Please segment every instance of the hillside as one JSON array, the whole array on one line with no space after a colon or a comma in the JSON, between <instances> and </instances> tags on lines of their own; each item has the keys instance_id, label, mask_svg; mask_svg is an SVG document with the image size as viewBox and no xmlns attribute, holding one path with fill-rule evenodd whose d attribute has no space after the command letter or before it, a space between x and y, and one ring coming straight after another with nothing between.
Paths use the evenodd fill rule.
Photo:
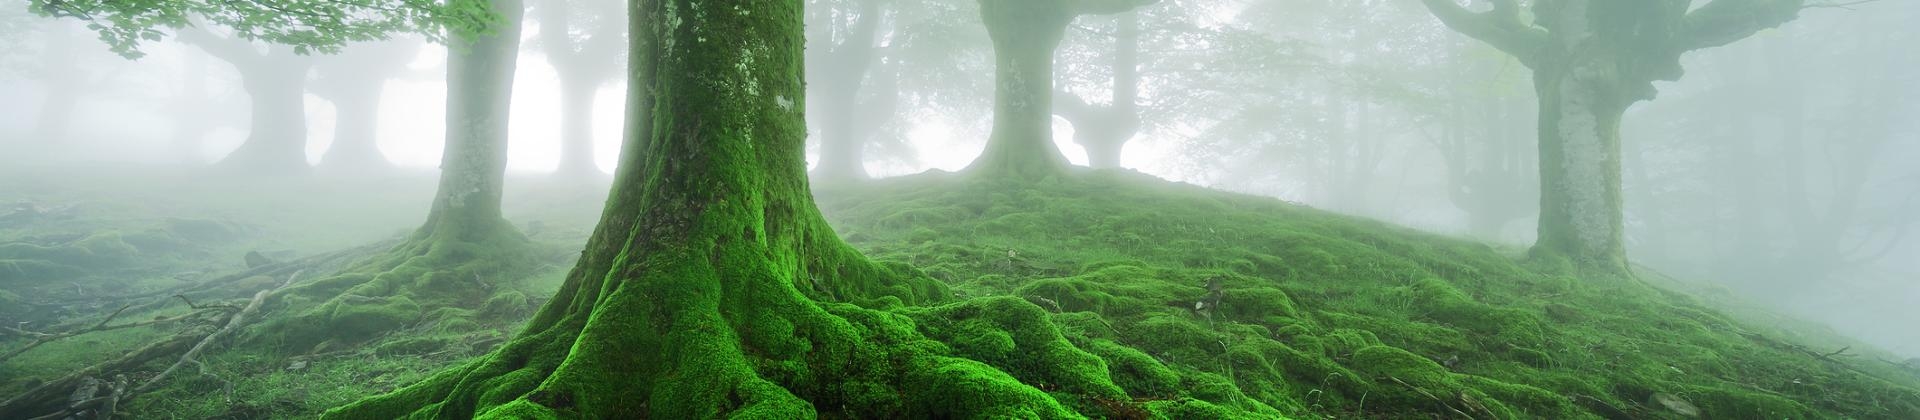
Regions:
<instances>
[{"instance_id":1,"label":"hillside","mask_svg":"<svg viewBox=\"0 0 1920 420\"><path fill-rule=\"evenodd\" d=\"M832 304L829 309L867 324L913 329L888 332L928 351L978 361L977 386L1028 389L1025 413L979 413L1019 417L1200 418L1920 418L1920 374L1878 360L1890 357L1810 328L1780 329L1778 322L1667 289L1685 286L1644 270L1638 279L1587 278L1560 267L1530 266L1520 251L1445 237L1265 198L1221 192L1130 173L1102 171L1028 184L985 182L940 172L819 189L819 204L838 232L874 260L945 283L953 299L924 306L842 296L873 311ZM57 281L2 280L5 315L51 331L92 325L121 302L140 305L113 324L186 313L179 301L157 293L240 272L238 253L261 248L286 261L344 253L327 252L412 222L364 207L403 199L414 189L335 189L318 183L285 185L246 199L221 198L243 181L182 182L180 177L153 181L196 186L131 196L154 186L102 176L73 181L114 186L90 190L54 183L18 190L69 217L0 228L0 260L12 268L48 263L76 273L34 273ZM140 417L298 418L409 383L484 354L516 329L517 321L485 326L478 332L449 333L424 320L350 348L295 352L245 347L204 357L201 374L184 374L125 406ZM554 288L599 208L596 193L544 191L555 186L528 181L516 195L510 215L558 254L544 270L513 283L537 304ZM0 362L0 399L178 332L203 327L189 322L113 330L57 341ZM259 286L242 281L224 291L189 294L233 303ZM287 207L280 203L334 196L323 206ZM25 337L0 337L0 353L20 348ZM172 361L156 359L135 370L150 375ZM22 250L66 252L39 258ZM126 298L83 300L100 294Z\"/></svg>"},{"instance_id":2,"label":"hillside","mask_svg":"<svg viewBox=\"0 0 1920 420\"><path fill-rule=\"evenodd\" d=\"M822 207L842 235L877 259L908 264L950 284L957 295L993 312L1043 312L1048 323L1005 330L970 319L937 322L922 326L971 358L988 361L1031 384L1046 382L1048 367L1021 364L1038 349L1021 348L1006 335L1057 334L1106 363L1113 383L1156 414L1173 418L1270 417L1668 418L1920 418L1920 375L1868 357L1820 357L1844 343L1793 343L1780 338L1798 333L1753 327L1683 294L1657 289L1642 281L1583 277L1556 267L1530 267L1514 252L1268 199L1225 193L1123 173L1095 173L1076 180L1053 180L1030 186L961 182L936 174L881 181L869 189L820 192Z\"/></svg>"}]
</instances>

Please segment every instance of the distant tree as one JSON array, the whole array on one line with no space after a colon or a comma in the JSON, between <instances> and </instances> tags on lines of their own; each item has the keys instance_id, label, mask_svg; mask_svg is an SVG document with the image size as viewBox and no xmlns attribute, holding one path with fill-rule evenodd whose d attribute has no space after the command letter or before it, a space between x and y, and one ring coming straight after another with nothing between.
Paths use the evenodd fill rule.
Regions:
<instances>
[{"instance_id":1,"label":"distant tree","mask_svg":"<svg viewBox=\"0 0 1920 420\"><path fill-rule=\"evenodd\" d=\"M596 164L592 129L594 104L599 88L618 77L625 65L626 26L621 0L543 0L532 5L539 22L535 44L558 73L561 84L561 156L558 172L567 175L585 175L601 173Z\"/></svg>"},{"instance_id":2,"label":"distant tree","mask_svg":"<svg viewBox=\"0 0 1920 420\"><path fill-rule=\"evenodd\" d=\"M391 40L354 44L343 49L340 54L321 56L316 59L316 76L307 90L333 103L335 110L334 140L319 161L319 168L339 172L356 172L389 169L392 165L379 150L377 136L382 94L388 81L409 74L408 66L419 52L420 42L412 40Z\"/></svg>"},{"instance_id":3,"label":"distant tree","mask_svg":"<svg viewBox=\"0 0 1920 420\"><path fill-rule=\"evenodd\" d=\"M996 78L994 128L983 152L967 169L972 172L1021 177L1036 177L1063 172L1068 162L1053 142L1051 127L1053 106L1054 54L1069 24L1079 16L1123 13L1155 2L1155 0L979 0L982 19L993 42L996 59Z\"/></svg>"},{"instance_id":4,"label":"distant tree","mask_svg":"<svg viewBox=\"0 0 1920 420\"><path fill-rule=\"evenodd\" d=\"M891 117L896 92L872 92L866 89L870 83L881 89L896 89L889 73L872 71L882 59L883 50L879 40L885 30L883 23L888 17L887 5L900 0L841 0L820 2L809 10L810 20L824 22L808 39L810 50L818 51L807 61L810 92L815 102L811 109L821 117L820 153L819 161L811 177L822 182L838 182L868 178L864 151L880 123ZM864 102L863 92L878 93Z\"/></svg>"},{"instance_id":5,"label":"distant tree","mask_svg":"<svg viewBox=\"0 0 1920 420\"><path fill-rule=\"evenodd\" d=\"M1119 17L1113 37L1114 41L1111 56L1111 100L1105 105L1092 103L1078 95L1064 90L1057 93L1053 106L1053 113L1065 118L1074 128L1074 140L1085 149L1089 165L1094 168L1120 168L1124 145L1140 132L1142 122L1138 103L1140 87L1140 25L1138 12L1126 12Z\"/></svg>"},{"instance_id":6,"label":"distant tree","mask_svg":"<svg viewBox=\"0 0 1920 420\"><path fill-rule=\"evenodd\" d=\"M1491 10L1474 12L1450 0L1421 0L1446 26L1500 49L1532 69L1540 108L1539 146L1542 189L1539 234L1531 253L1536 257L1568 260L1577 267L1627 274L1621 188L1620 122L1630 104L1655 97L1655 81L1678 79L1682 74L1679 57L1686 52L1728 44L1795 19L1806 0L1716 0L1694 9L1690 0L1534 0L1529 21L1520 0L1491 0Z\"/></svg>"},{"instance_id":7,"label":"distant tree","mask_svg":"<svg viewBox=\"0 0 1920 420\"><path fill-rule=\"evenodd\" d=\"M73 114L78 101L88 84L86 74L77 63L74 50L77 46L75 41L76 31L68 22L57 22L43 25L45 42L42 59L38 68L39 80L47 93L42 99L33 132L33 141L51 143L65 140L72 125Z\"/></svg>"},{"instance_id":8,"label":"distant tree","mask_svg":"<svg viewBox=\"0 0 1920 420\"><path fill-rule=\"evenodd\" d=\"M250 99L251 118L248 137L241 145L220 161L219 166L245 172L297 173L309 168L305 148L307 132L304 97L308 74L313 65L312 57L295 53L295 46L268 45L263 49L246 40L233 36L224 36L197 29L181 31L179 39L233 66L241 76L243 88Z\"/></svg>"}]
</instances>

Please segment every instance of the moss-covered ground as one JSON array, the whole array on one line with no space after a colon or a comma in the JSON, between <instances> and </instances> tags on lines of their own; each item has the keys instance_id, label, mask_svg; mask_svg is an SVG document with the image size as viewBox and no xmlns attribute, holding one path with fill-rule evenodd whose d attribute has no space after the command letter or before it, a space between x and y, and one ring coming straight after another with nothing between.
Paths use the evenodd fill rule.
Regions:
<instances>
[{"instance_id":1,"label":"moss-covered ground","mask_svg":"<svg viewBox=\"0 0 1920 420\"><path fill-rule=\"evenodd\" d=\"M898 366L793 370L867 372L887 383L808 378L841 401L810 401L821 414L849 413L832 407L892 407L894 413L959 413L996 403L1027 409L976 414L1018 417L1199 418L1677 418L1920 418L1920 374L1880 362L1873 350L1795 323L1692 296L1690 284L1643 271L1638 279L1607 278L1527 263L1518 249L1444 237L1264 198L1213 191L1122 172L1096 172L1029 183L1004 183L936 173L821 189L818 202L838 233L889 270L921 272L946 284L952 299L923 305L845 296L822 306L883 347L850 353L923 355ZM131 294L205 277L178 273L236 271L245 250L267 249L290 258L395 237L423 217L431 183L424 177L411 187L355 190L336 186L261 186L256 197L224 199L234 185L216 182L133 201L126 194L139 186L103 189L92 195L51 188L25 197L50 206L79 204L75 218L0 229L0 243L27 243L77 254L80 270L58 279L96 295L115 283ZM142 418L298 418L425 379L438 370L466 363L503 343L555 288L600 207L602 192L526 193L555 185L522 185L517 202L510 191L509 214L537 244L554 255L543 266L498 282L508 288L469 308L484 325L447 325L425 308L366 340L335 345L241 346L204 357L206 374L189 371L123 409ZM42 380L174 332L168 328L137 328L92 334L52 343L0 363L0 399ZM0 283L0 299L47 303L66 297L57 281ZM51 322L83 322L111 309L65 302L50 308L24 309ZM185 245L177 256L134 239L142 232L161 232ZM193 228L210 224L238 232L224 239L198 240ZM122 316L134 320L187 312L178 304ZM393 211L354 210L375 202L412 207ZM889 388L942 395L940 399L895 395ZM282 320L306 312L283 308L265 316ZM118 252L124 268L97 270ZM819 299L854 292L810 290ZM1828 360L1818 356L1846 346L1853 348ZM20 342L0 336L0 352ZM6 191L34 191L31 186L7 185Z\"/></svg>"},{"instance_id":2,"label":"moss-covered ground","mask_svg":"<svg viewBox=\"0 0 1920 420\"><path fill-rule=\"evenodd\" d=\"M1855 346L1851 356L1815 357L1851 343L1731 317L1645 272L1639 280L1593 276L1525 263L1522 251L1439 236L1264 198L1219 192L1121 172L1100 172L1030 184L1005 184L940 174L879 181L866 187L821 191L820 204L839 233L876 260L915 266L950 285L962 303L899 310L959 355L989 363L1040 389L1063 386L1051 378L1088 375L1060 370L1106 368L1106 376L1143 410L1169 418L1247 417L1352 418L1667 418L1696 414L1710 418L1920 418L1920 379ZM1021 336L1056 334L1100 360L1072 366L1038 366L1022 362L1058 349L1020 347ZM1211 297L1208 282L1222 286Z\"/></svg>"}]
</instances>

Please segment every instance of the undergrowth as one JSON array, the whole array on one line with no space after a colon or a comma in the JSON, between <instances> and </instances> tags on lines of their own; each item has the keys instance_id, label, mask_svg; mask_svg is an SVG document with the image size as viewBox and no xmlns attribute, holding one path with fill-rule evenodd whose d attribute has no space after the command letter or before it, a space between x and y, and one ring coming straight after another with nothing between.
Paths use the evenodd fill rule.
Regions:
<instances>
[{"instance_id":1,"label":"undergrowth","mask_svg":"<svg viewBox=\"0 0 1920 420\"><path fill-rule=\"evenodd\" d=\"M876 260L914 266L951 285L960 304L894 310L912 317L921 333L1040 389L1115 385L1135 407L1167 418L1206 418L1470 416L1474 418L1668 417L1694 410L1710 418L1920 418L1920 378L1866 358L1822 360L1796 344L1778 338L1783 333L1743 323L1689 297L1628 279L1594 276L1523 262L1520 252L1420 232L1263 198L1219 192L1121 172L1099 172L1026 184L1000 183L935 173L819 192L819 203L839 233ZM1022 348L1015 336L1062 335L1073 348ZM1092 358L1076 366L1035 365L1047 352L1077 352ZM1104 381L1073 385L1087 374L1057 371L1105 366ZM1105 390L1089 389L1067 395L1103 395ZM1210 297L1209 281L1223 286Z\"/></svg>"}]
</instances>

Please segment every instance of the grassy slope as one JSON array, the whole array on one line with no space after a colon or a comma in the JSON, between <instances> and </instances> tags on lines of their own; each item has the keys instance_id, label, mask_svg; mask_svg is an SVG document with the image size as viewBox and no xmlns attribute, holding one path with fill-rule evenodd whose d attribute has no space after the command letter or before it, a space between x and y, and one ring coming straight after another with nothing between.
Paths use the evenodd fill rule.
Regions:
<instances>
[{"instance_id":1,"label":"grassy slope","mask_svg":"<svg viewBox=\"0 0 1920 420\"><path fill-rule=\"evenodd\" d=\"M1115 383L1153 412L1172 417L1404 417L1457 411L1480 418L1668 417L1693 406L1710 418L1920 418L1919 378L1873 360L1826 363L1771 338L1780 332L1755 329L1681 294L1661 291L1633 281L1585 278L1519 262L1517 253L1262 198L1219 192L1118 173L1095 173L1076 180L1050 180L1034 186L968 183L940 173L882 181L867 187L822 191L820 204L840 233L875 259L911 264L952 285L961 297L1014 296L1050 312L1053 327L1080 348L1102 357ZM1032 385L1038 375L1009 355L1038 350L1016 348L1005 332L906 308L924 334L941 339L959 354L999 366ZM1214 277L1225 281L1219 308L1206 314L1192 310Z\"/></svg>"},{"instance_id":2,"label":"grassy slope","mask_svg":"<svg viewBox=\"0 0 1920 420\"><path fill-rule=\"evenodd\" d=\"M1668 416L1655 394L1691 402L1712 418L1920 418L1914 377L1867 359L1847 359L1848 365L1898 382L1869 378L1763 338L1784 333L1754 329L1682 296L1623 281L1583 279L1517 263L1516 253L1261 198L1219 192L1116 173L1098 173L1081 179L1028 185L974 184L937 174L881 181L854 189L822 190L820 204L842 235L875 259L914 266L948 283L964 302L936 307L893 307L893 321L942 342L947 352L984 362L1085 412L1128 413L1105 399L1069 401L1108 386L1081 376L1104 375L1144 408L1165 417L1416 417L1458 409L1480 418L1581 418L1619 408L1644 419ZM234 198L247 182L193 184L158 181L164 188L116 183L105 177L49 184L27 197L48 205L91 202L74 221L3 232L9 237L166 230L165 217L197 217L248 227L234 243L213 242L177 259L183 266L232 266L234 255L248 249L316 250L343 247L409 227L416 210L365 209L363 202L399 205L421 189L284 186ZM198 418L224 415L296 417L405 384L481 352L425 324L353 351L309 360L305 369L288 370L293 355L246 351L210 356L211 376L185 375L130 407L149 416ZM51 375L124 350L165 332L133 329L57 342L0 365L0 395L24 385L12 379ZM516 220L545 220L543 242L577 244L599 209L599 192L564 191L522 182ZM1190 310L1214 277L1225 282L1220 306L1211 315ZM563 263L524 283L528 296L544 296L566 267ZM1093 365L1057 347L1053 333L1100 359ZM86 192L74 186L115 185ZM138 280L132 290L159 285ZM16 184L6 191L36 191Z\"/></svg>"},{"instance_id":3,"label":"grassy slope","mask_svg":"<svg viewBox=\"0 0 1920 420\"><path fill-rule=\"evenodd\" d=\"M372 179L314 177L258 179L152 168L118 169L90 172L61 168L11 168L0 171L0 213L8 214L15 200L63 210L58 218L0 227L0 321L37 320L29 329L60 330L93 323L119 305L86 298L101 295L135 295L232 273L242 268L241 255L255 249L286 259L363 245L410 231L425 213L435 179L431 173L399 173ZM309 359L260 348L206 355L207 375L187 373L125 407L144 418L301 417L407 383L483 352L510 334L532 309L555 289L591 225L604 184L516 177L507 210L511 218L538 226L527 231L550 261L531 276L506 284L521 300L474 310L518 312L496 325L483 325L479 334L421 321L397 333L381 336L357 349ZM93 333L43 345L0 364L0 399L10 397L42 381L115 356L182 329L177 325ZM131 302L166 301L152 310L128 311L114 325L189 312L179 302L160 294ZM69 269L11 274L9 264L40 264L45 259ZM245 282L226 303L242 303L255 289L272 283ZM0 337L0 352L24 344L12 337ZM284 311L272 306L262 314L269 318L285 317ZM29 307L13 300L59 303L48 307ZM21 250L52 250L57 259ZM306 273L307 280L326 279L328 273ZM554 202L583 204L555 207Z\"/></svg>"}]
</instances>

